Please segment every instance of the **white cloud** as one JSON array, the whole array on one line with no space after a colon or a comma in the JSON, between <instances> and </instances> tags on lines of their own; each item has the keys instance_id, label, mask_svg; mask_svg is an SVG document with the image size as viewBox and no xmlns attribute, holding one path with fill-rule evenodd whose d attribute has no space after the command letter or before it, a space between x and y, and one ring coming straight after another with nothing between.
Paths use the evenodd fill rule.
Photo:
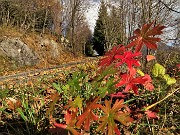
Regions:
<instances>
[{"instance_id":1,"label":"white cloud","mask_svg":"<svg viewBox=\"0 0 180 135\"><path fill-rule=\"evenodd\" d=\"M88 22L90 29L93 33L94 30L94 26L95 28L96 21L98 17L98 13L100 4L99 0L92 0L90 3L90 7L86 13L85 16L86 14L86 18Z\"/></svg>"}]
</instances>

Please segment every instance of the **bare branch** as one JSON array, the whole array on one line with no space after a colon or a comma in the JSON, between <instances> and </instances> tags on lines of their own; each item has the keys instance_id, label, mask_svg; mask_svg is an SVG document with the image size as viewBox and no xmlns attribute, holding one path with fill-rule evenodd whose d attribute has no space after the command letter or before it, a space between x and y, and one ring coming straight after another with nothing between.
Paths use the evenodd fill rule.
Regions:
<instances>
[{"instance_id":1,"label":"bare branch","mask_svg":"<svg viewBox=\"0 0 180 135\"><path fill-rule=\"evenodd\" d=\"M160 0L158 1L163 4L165 7L174 12L179 13L180 13L180 12L171 8L166 4Z\"/></svg>"}]
</instances>

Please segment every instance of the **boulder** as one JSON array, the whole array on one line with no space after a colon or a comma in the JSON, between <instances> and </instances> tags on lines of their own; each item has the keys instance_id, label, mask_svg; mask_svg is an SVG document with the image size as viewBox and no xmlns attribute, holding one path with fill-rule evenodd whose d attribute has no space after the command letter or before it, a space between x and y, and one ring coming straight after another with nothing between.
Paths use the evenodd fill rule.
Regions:
<instances>
[{"instance_id":1,"label":"boulder","mask_svg":"<svg viewBox=\"0 0 180 135\"><path fill-rule=\"evenodd\" d=\"M0 55L6 56L14 60L20 65L25 66L23 65L27 65L29 66L37 64L39 62L39 58L37 54L30 49L26 44L19 39L17 38L3 38L0 42Z\"/></svg>"},{"instance_id":2,"label":"boulder","mask_svg":"<svg viewBox=\"0 0 180 135\"><path fill-rule=\"evenodd\" d=\"M50 54L53 58L57 58L59 56L60 52L59 51L59 47L58 43L51 39L42 39L40 43L41 47L44 48L42 47L49 48L49 52Z\"/></svg>"}]
</instances>

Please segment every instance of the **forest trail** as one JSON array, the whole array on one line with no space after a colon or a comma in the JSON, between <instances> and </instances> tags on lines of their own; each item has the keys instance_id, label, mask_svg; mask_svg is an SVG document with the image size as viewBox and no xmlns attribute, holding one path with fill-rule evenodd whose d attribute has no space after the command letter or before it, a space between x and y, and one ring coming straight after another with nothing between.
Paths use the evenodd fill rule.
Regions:
<instances>
[{"instance_id":1,"label":"forest trail","mask_svg":"<svg viewBox=\"0 0 180 135\"><path fill-rule=\"evenodd\" d=\"M80 61L73 62L69 62L65 64L54 66L53 67L37 69L24 72L17 73L12 75L0 76L0 87L1 89L4 84L7 84L11 82L12 83L19 83L26 82L30 80L37 80L37 79L42 77L44 76L48 77L46 76L51 76L61 73L66 70L69 69L72 71L74 71L77 67L77 65L81 65L85 64L89 62L97 62L99 59L99 57L89 57L87 58L86 58Z\"/></svg>"}]
</instances>

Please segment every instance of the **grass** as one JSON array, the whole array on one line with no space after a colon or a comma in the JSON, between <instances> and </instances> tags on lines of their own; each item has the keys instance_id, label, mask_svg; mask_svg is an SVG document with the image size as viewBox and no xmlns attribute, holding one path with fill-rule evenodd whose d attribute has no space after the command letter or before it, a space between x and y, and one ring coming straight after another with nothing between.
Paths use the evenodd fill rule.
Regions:
<instances>
[{"instance_id":1,"label":"grass","mask_svg":"<svg viewBox=\"0 0 180 135\"><path fill-rule=\"evenodd\" d=\"M1 109L2 107L1 116L1 127L2 132L12 134L17 134L22 135L29 134L27 135L38 134L43 134L47 133L47 130L50 125L49 121L46 117L46 110L50 101L49 95L54 92L49 90L52 88L48 86L48 82L46 82L46 79L43 79L36 83L27 82L29 83L22 86L22 84L11 86L10 90L9 88L3 90L1 96ZM18 101L20 101L19 103L18 105Z\"/></svg>"},{"instance_id":2,"label":"grass","mask_svg":"<svg viewBox=\"0 0 180 135\"><path fill-rule=\"evenodd\" d=\"M47 132L49 131L48 130L51 125L49 119L46 115L46 113L52 100L51 99L51 95L57 92L53 86L52 84L56 82L59 82L64 83L69 76L69 75L74 69L69 68L65 70L67 71L57 71L57 70L51 74L50 73L40 77L41 78L36 78L33 80L29 80L18 83L11 81L11 83L8 81L3 84L2 83L3 89L1 89L0 98L0 133L11 134L23 135L42 134L51 134ZM63 107L59 105L64 104L63 98L58 100L54 114L58 120L58 118L64 114L60 113L63 111ZM80 68L84 67L79 65L78 67ZM86 64L84 66L87 70L87 68Z\"/></svg>"},{"instance_id":3,"label":"grass","mask_svg":"<svg viewBox=\"0 0 180 135\"><path fill-rule=\"evenodd\" d=\"M4 134L29 135L50 135L49 128L52 128L51 118L47 114L47 110L49 110L49 106L52 102L52 95L57 93L59 91L53 87L53 83L57 83L65 85L72 79L72 69L67 71L54 73L42 76L42 77L35 80L28 81L20 84L8 84L1 90L0 97L0 132ZM119 126L122 130L121 129L122 134L141 135L178 135L180 130L180 122L179 114L180 106L179 108L180 91L178 90L173 94L165 100L159 104L153 107L153 110L157 111L159 115L159 120L152 120L145 117L144 116L141 120L137 120L138 114L134 113L132 117L136 120L130 127L123 127ZM135 109L140 108L145 105L150 105L157 102L166 97L169 92L171 92L171 88L165 87L160 89L153 92L147 92L142 95L136 96L130 94L125 103L129 105L131 110ZM61 122L63 121L64 109L63 107L67 102L70 97L66 97L60 94L60 97L55 104L55 108L51 115L58 121ZM96 70L95 66L91 64L87 64L85 65L79 65L78 72L83 72L91 75L86 78L88 81ZM96 124L91 129L91 133L95 132ZM178 84L172 88L178 88ZM68 132L62 131L61 132L66 133ZM161 90L164 89L164 91Z\"/></svg>"},{"instance_id":4,"label":"grass","mask_svg":"<svg viewBox=\"0 0 180 135\"><path fill-rule=\"evenodd\" d=\"M18 135L50 135L49 129L53 129L52 122L54 119L59 122L63 122L64 118L64 110L63 106L67 104L68 100L74 98L79 94L86 100L90 98L95 92L91 87L91 83L96 73L97 65L91 63L81 65L77 65L78 71L74 73L74 68L60 70L53 70L52 72L42 73L42 76L31 80L22 79L16 80L6 80L6 82L1 82L0 97L0 133L9 135L13 134ZM122 127L122 125L118 125L121 130L121 133L125 135L176 135L180 134L180 116L179 118L180 110L179 102L180 100L180 90L177 91L169 96L167 95L179 88L179 78L177 75L177 84L172 87L167 85L160 79L155 79L154 84L157 88L152 92L143 92L141 95L135 96L131 92L125 100L126 103L132 111L132 116L135 121L128 127ZM51 56L46 58L50 52L51 48L44 48L48 51L41 50L37 43L39 37L34 33L24 33L8 26L4 26L0 28L0 40L5 37L16 37L18 36L36 52L40 53L41 60L40 64L33 67L19 67L16 62L6 57L0 56L0 75L4 75L11 74L37 68L44 68L59 64L66 63L71 60L73 56L68 53L63 53L62 48L59 48L62 54L57 58L53 60ZM150 106L152 110L158 113L160 119L148 119L147 117L139 115L137 111L138 108L146 107ZM101 134L94 131L97 127L97 123L94 123L91 127L90 134ZM62 135L68 134L66 131L60 129ZM44 38L52 38L47 36ZM155 106L151 106L152 104L156 104ZM178 58L174 59L178 61ZM167 59L166 63L169 63ZM143 117L140 120L139 117ZM168 71L170 71L171 67Z\"/></svg>"},{"instance_id":5,"label":"grass","mask_svg":"<svg viewBox=\"0 0 180 135\"><path fill-rule=\"evenodd\" d=\"M1 76L3 72L8 72L10 70L16 69L16 65L15 62L12 61L6 57L2 56L0 56L0 63L2 63L0 66L0 70ZM13 65L15 66L12 66Z\"/></svg>"}]
</instances>

